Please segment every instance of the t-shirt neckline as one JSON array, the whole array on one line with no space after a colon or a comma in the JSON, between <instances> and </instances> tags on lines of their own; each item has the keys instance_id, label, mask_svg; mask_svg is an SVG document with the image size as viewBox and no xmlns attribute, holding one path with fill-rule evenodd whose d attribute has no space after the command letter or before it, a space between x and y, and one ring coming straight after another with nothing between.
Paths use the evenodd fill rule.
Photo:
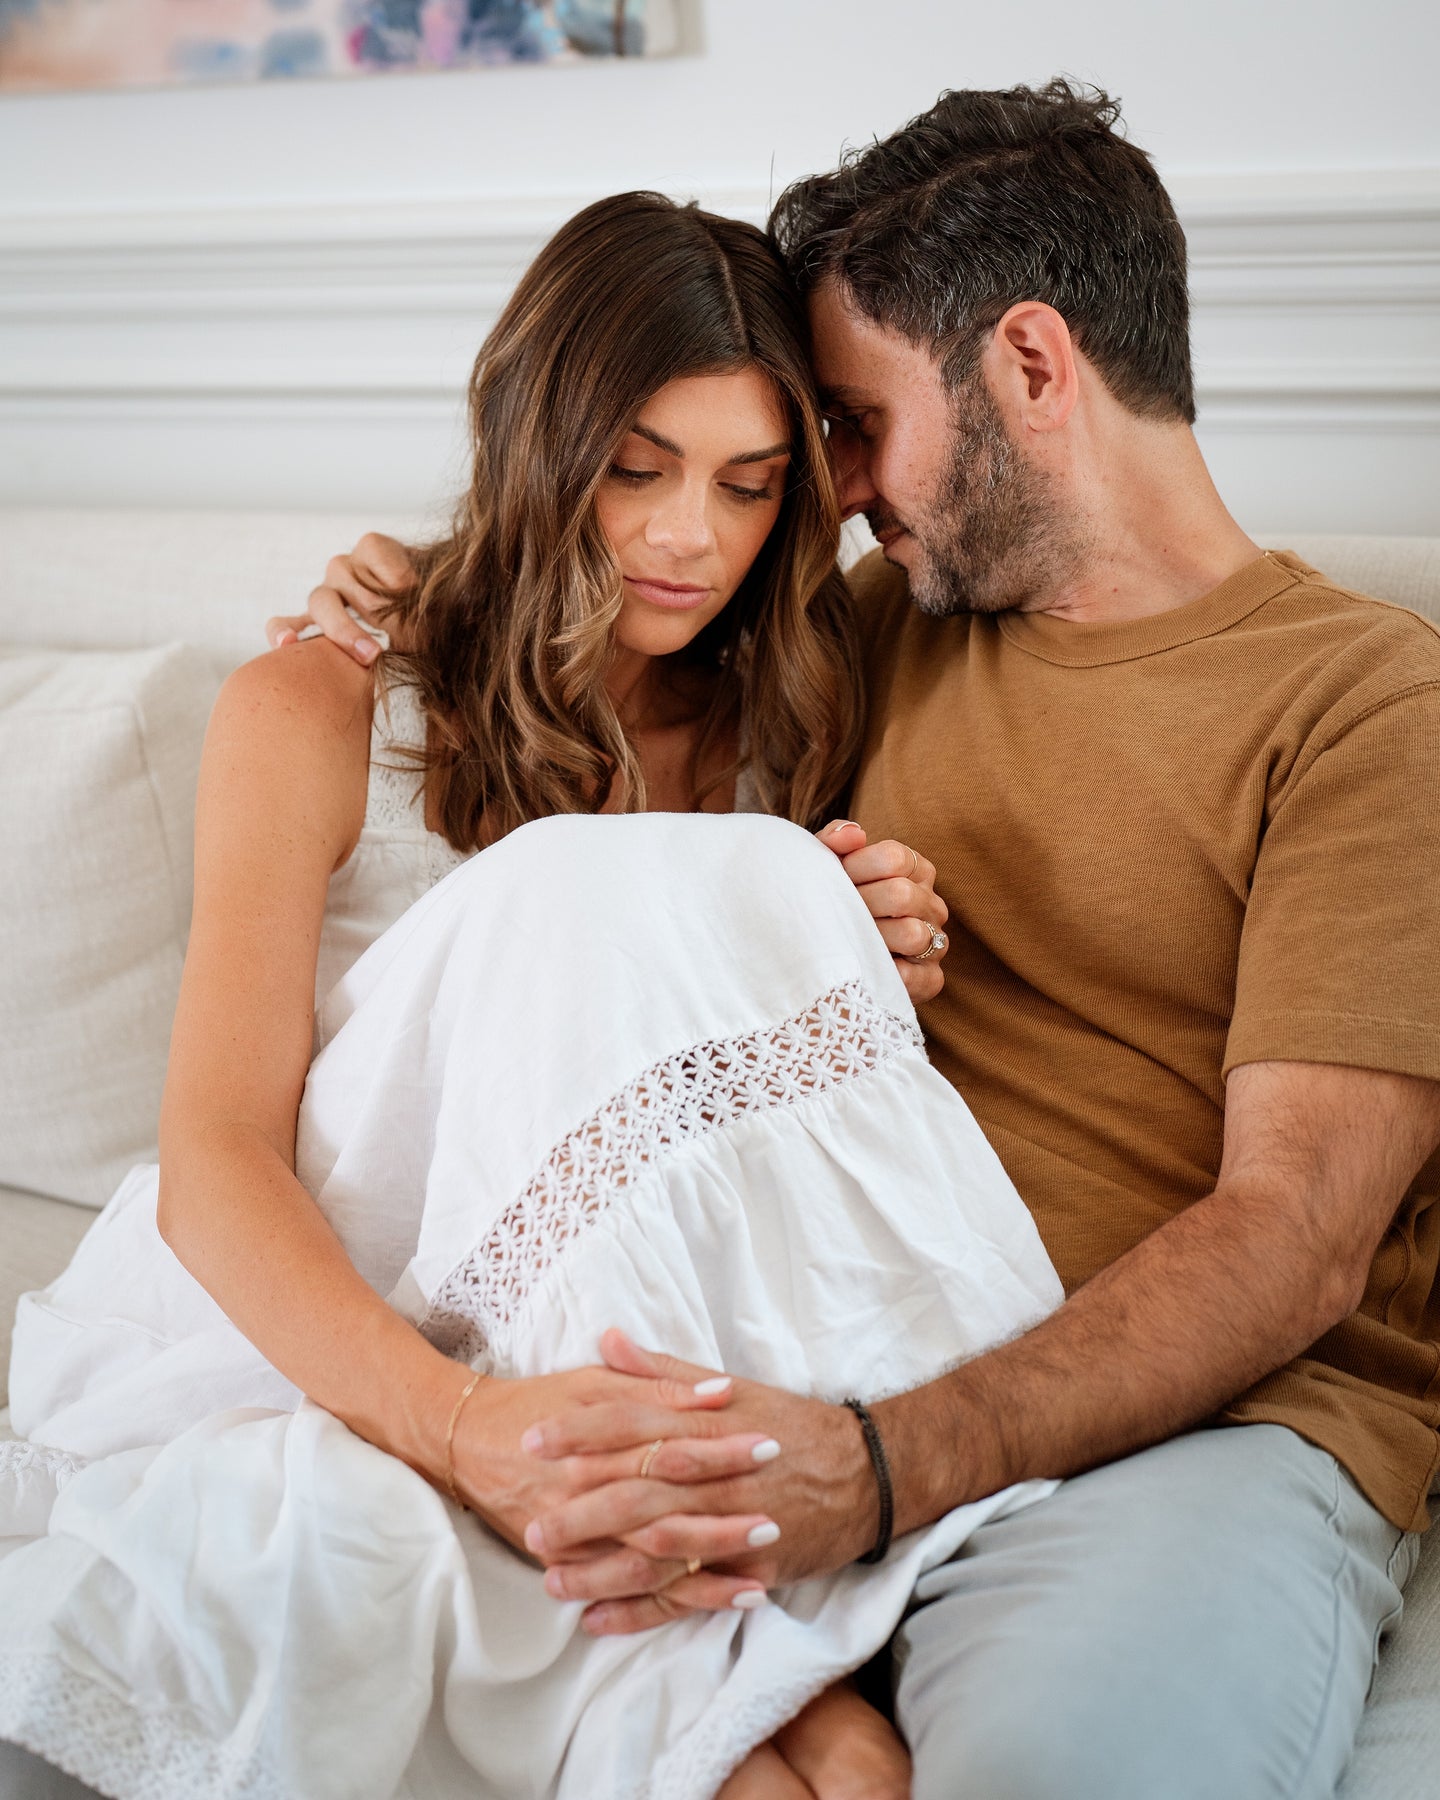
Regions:
<instances>
[{"instance_id":1,"label":"t-shirt neckline","mask_svg":"<svg viewBox=\"0 0 1440 1800\"><path fill-rule=\"evenodd\" d=\"M1041 613L1007 613L999 616L999 630L1017 648L1049 663L1074 667L1094 667L1147 657L1217 634L1235 624L1314 570L1290 551L1266 551L1201 598L1165 612L1120 622L1076 622Z\"/></svg>"}]
</instances>

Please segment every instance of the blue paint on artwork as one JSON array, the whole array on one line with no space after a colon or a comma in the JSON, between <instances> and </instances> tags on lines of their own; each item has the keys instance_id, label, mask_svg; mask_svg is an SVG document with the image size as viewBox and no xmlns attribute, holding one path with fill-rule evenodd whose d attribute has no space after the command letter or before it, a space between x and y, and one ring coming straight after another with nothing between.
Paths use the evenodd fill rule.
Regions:
<instances>
[{"instance_id":1,"label":"blue paint on artwork","mask_svg":"<svg viewBox=\"0 0 1440 1800\"><path fill-rule=\"evenodd\" d=\"M190 79L205 80L229 80L251 77L256 73L257 65L253 50L229 40L194 39L178 41L171 50L170 61L176 73Z\"/></svg>"},{"instance_id":2,"label":"blue paint on artwork","mask_svg":"<svg viewBox=\"0 0 1440 1800\"><path fill-rule=\"evenodd\" d=\"M572 45L585 54L643 56L645 45L644 10L643 0L627 0L623 10L623 19L617 21L617 8L612 0L557 0L555 11L557 21Z\"/></svg>"},{"instance_id":3,"label":"blue paint on artwork","mask_svg":"<svg viewBox=\"0 0 1440 1800\"><path fill-rule=\"evenodd\" d=\"M296 28L273 32L264 40L260 50L260 75L265 78L318 76L326 72L327 48L324 38L313 30Z\"/></svg>"},{"instance_id":4,"label":"blue paint on artwork","mask_svg":"<svg viewBox=\"0 0 1440 1800\"><path fill-rule=\"evenodd\" d=\"M594 54L643 54L644 45L643 0L627 0L624 23L617 37L615 0L565 0L550 10L533 0L349 0L347 43L353 62L368 67L487 65L542 62L568 50ZM545 15L552 10L558 25Z\"/></svg>"},{"instance_id":5,"label":"blue paint on artwork","mask_svg":"<svg viewBox=\"0 0 1440 1800\"><path fill-rule=\"evenodd\" d=\"M0 0L0 39L11 27L22 19L38 13L43 0Z\"/></svg>"}]
</instances>

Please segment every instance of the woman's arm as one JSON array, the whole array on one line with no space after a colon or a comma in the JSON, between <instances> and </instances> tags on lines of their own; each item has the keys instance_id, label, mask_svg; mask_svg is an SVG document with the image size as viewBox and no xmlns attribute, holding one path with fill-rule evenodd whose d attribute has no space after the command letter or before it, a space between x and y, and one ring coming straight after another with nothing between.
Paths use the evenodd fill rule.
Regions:
<instances>
[{"instance_id":1,"label":"woman's arm","mask_svg":"<svg viewBox=\"0 0 1440 1800\"><path fill-rule=\"evenodd\" d=\"M365 1284L293 1170L296 1122L312 1046L314 981L328 881L356 844L364 813L372 700L371 677L326 645L306 646L248 664L226 682L207 733L197 808L195 906L161 1117L160 1233L240 1329L289 1380L369 1439L423 1469L433 1467L436 1412L454 1378L444 1359Z\"/></svg>"},{"instance_id":2,"label":"woman's arm","mask_svg":"<svg viewBox=\"0 0 1440 1800\"><path fill-rule=\"evenodd\" d=\"M329 877L352 851L363 822L372 706L371 676L326 644L316 642L269 655L237 671L224 687L207 733L197 810L195 907L161 1117L160 1232L179 1259L275 1368L362 1436L439 1482L446 1476L449 1417L471 1371L440 1353L365 1283L293 1169L297 1119L312 1047L314 977ZM457 1487L491 1525L518 1543L535 1513L592 1484L587 1468L549 1469L519 1448L526 1428L562 1407L640 1402L643 1444L660 1437L670 1409L723 1408L729 1394L696 1395L689 1384L640 1380L595 1367L529 1381L486 1381L467 1402L455 1438ZM666 1461L719 1475L751 1468L761 1434L746 1433L711 1447L667 1447ZM722 1606L757 1582L705 1576L693 1583L693 1603ZM638 1469L639 1451L625 1449L594 1475L613 1480ZM740 1549L752 1520L734 1526Z\"/></svg>"}]
</instances>

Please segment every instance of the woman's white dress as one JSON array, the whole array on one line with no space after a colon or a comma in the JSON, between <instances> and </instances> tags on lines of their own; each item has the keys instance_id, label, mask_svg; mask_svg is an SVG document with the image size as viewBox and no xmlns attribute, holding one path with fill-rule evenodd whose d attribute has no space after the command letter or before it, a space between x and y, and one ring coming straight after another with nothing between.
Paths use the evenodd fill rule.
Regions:
<instances>
[{"instance_id":1,"label":"woman's white dress","mask_svg":"<svg viewBox=\"0 0 1440 1800\"><path fill-rule=\"evenodd\" d=\"M404 775L374 755L365 833L330 892L315 1059L301 1110L297 1168L367 1280L446 1351L503 1377L591 1364L606 1326L703 1364L827 1398L876 1397L913 1385L1033 1323L1061 1293L1025 1208L962 1102L927 1062L911 1006L873 922L835 859L801 830L765 816L655 815L541 820L466 862L425 830ZM18 1444L0 1448L0 1732L119 1800L706 1800L752 1747L890 1636L920 1570L952 1553L978 1523L1050 1491L1034 1482L961 1510L896 1544L885 1564L800 1583L757 1612L695 1616L646 1635L594 1641L579 1629L580 1607L548 1598L538 1570L407 1468L301 1397L242 1337L157 1238L153 1170L127 1179L56 1284L21 1302L10 1383ZM392 726L413 739L419 717L404 690L392 690Z\"/></svg>"}]
</instances>

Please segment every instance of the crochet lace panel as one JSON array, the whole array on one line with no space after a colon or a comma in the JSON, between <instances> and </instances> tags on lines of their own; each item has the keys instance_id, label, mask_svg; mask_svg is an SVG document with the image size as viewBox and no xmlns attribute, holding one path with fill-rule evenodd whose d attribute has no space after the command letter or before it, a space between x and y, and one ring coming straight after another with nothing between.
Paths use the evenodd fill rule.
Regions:
<instances>
[{"instance_id":1,"label":"crochet lace panel","mask_svg":"<svg viewBox=\"0 0 1440 1800\"><path fill-rule=\"evenodd\" d=\"M66 1453L22 1440L0 1441L0 1476L35 1473L54 1482L57 1492L75 1474L86 1466L84 1462Z\"/></svg>"},{"instance_id":2,"label":"crochet lace panel","mask_svg":"<svg viewBox=\"0 0 1440 1800\"><path fill-rule=\"evenodd\" d=\"M421 1330L443 1351L473 1365L482 1355L503 1359L510 1351L514 1324L531 1290L575 1240L604 1214L615 1195L697 1140L736 1125L757 1113L803 1103L870 1074L901 1053L924 1053L919 1026L884 1009L859 980L829 990L802 1012L761 1030L708 1042L674 1054L638 1075L559 1142L491 1229L440 1285L421 1322Z\"/></svg>"},{"instance_id":3,"label":"crochet lace panel","mask_svg":"<svg viewBox=\"0 0 1440 1800\"><path fill-rule=\"evenodd\" d=\"M372 728L364 832L391 835L399 833L412 838L423 848L429 882L433 885L469 858L426 825L421 768L403 752L422 748L426 740L426 718L415 687L395 679L377 693Z\"/></svg>"},{"instance_id":4,"label":"crochet lace panel","mask_svg":"<svg viewBox=\"0 0 1440 1800\"><path fill-rule=\"evenodd\" d=\"M128 1796L126 1800L296 1800L260 1748L244 1740L214 1741L188 1707L145 1707L78 1673L61 1656L42 1653L0 1653L0 1737L17 1743L102 1793Z\"/></svg>"}]
</instances>

